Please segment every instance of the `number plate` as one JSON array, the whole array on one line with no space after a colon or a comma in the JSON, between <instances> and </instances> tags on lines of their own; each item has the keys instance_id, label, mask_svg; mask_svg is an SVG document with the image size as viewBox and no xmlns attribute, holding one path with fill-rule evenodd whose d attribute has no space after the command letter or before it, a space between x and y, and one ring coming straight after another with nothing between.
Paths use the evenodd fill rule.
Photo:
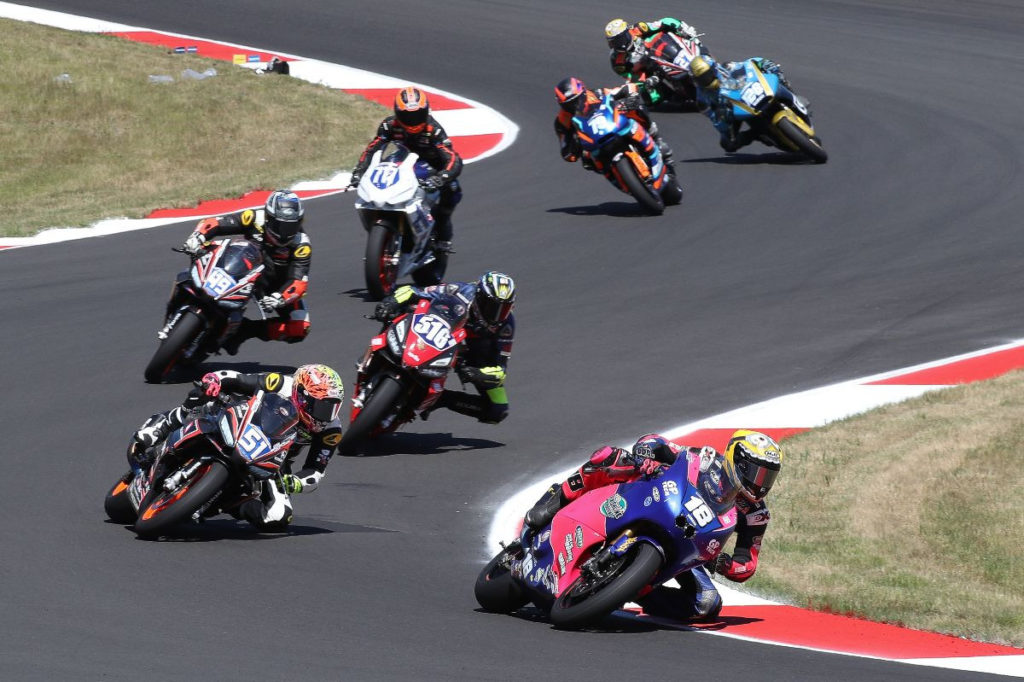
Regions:
<instances>
[{"instance_id":1,"label":"number plate","mask_svg":"<svg viewBox=\"0 0 1024 682\"><path fill-rule=\"evenodd\" d=\"M259 427L253 424L249 424L244 431L238 440L237 444L238 452L251 461L267 453L271 450L271 444L265 435Z\"/></svg>"},{"instance_id":2,"label":"number plate","mask_svg":"<svg viewBox=\"0 0 1024 682\"><path fill-rule=\"evenodd\" d=\"M203 290L209 295L214 298L218 298L237 284L236 280L224 270L220 268L214 268L203 284Z\"/></svg>"},{"instance_id":3,"label":"number plate","mask_svg":"<svg viewBox=\"0 0 1024 682\"><path fill-rule=\"evenodd\" d=\"M421 340L439 351L446 350L455 344L449 323L441 317L431 314L414 315L413 330Z\"/></svg>"}]
</instances>

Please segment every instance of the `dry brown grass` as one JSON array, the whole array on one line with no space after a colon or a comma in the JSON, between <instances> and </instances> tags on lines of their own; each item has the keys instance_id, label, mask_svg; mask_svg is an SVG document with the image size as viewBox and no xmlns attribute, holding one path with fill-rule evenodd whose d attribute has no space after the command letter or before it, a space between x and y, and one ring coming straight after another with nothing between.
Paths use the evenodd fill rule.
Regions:
<instances>
[{"instance_id":1,"label":"dry brown grass","mask_svg":"<svg viewBox=\"0 0 1024 682\"><path fill-rule=\"evenodd\" d=\"M74 32L0 19L0 203L3 207L0 234L10 236L30 234L43 227L87 225L105 217L139 217L156 208L194 205L200 200L239 195L251 189L284 186L299 180L320 178L351 168L364 145L369 141L386 109L365 99L287 77L257 74L249 70L191 55L169 54L166 50L107 36ZM201 81L181 78L186 67L201 73L212 66L219 75ZM149 75L172 75L175 82L164 84L149 83ZM71 82L54 80L66 72Z\"/></svg>"},{"instance_id":2,"label":"dry brown grass","mask_svg":"<svg viewBox=\"0 0 1024 682\"><path fill-rule=\"evenodd\" d=\"M748 585L754 590L793 603L987 641L1024 645L1024 471L1024 372L1016 372L994 380L940 391L826 426L785 441L786 466L769 500L773 515L757 576Z\"/></svg>"}]
</instances>

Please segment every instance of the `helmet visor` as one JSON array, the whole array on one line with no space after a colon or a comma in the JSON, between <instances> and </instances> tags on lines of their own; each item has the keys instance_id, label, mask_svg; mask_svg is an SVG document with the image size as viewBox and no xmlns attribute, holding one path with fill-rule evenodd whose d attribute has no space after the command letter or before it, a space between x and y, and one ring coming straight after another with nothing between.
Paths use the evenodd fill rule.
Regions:
<instances>
[{"instance_id":1,"label":"helmet visor","mask_svg":"<svg viewBox=\"0 0 1024 682\"><path fill-rule=\"evenodd\" d=\"M778 468L772 468L749 459L745 458L734 462L745 490L758 500L763 499L771 489L779 472Z\"/></svg>"},{"instance_id":2,"label":"helmet visor","mask_svg":"<svg viewBox=\"0 0 1024 682\"><path fill-rule=\"evenodd\" d=\"M428 118L428 111L424 106L411 111L400 109L396 110L396 115L397 119L402 126L415 132L417 132L425 126Z\"/></svg>"},{"instance_id":3,"label":"helmet visor","mask_svg":"<svg viewBox=\"0 0 1024 682\"><path fill-rule=\"evenodd\" d=\"M628 30L626 30L608 38L608 44L613 50L624 51L630 46L633 41L633 37Z\"/></svg>"},{"instance_id":4,"label":"helmet visor","mask_svg":"<svg viewBox=\"0 0 1024 682\"><path fill-rule=\"evenodd\" d=\"M505 321L511 312L514 304L510 302L496 300L489 297L482 297L483 300L479 301L478 308L482 319L489 325L495 325Z\"/></svg>"},{"instance_id":5,"label":"helmet visor","mask_svg":"<svg viewBox=\"0 0 1024 682\"><path fill-rule=\"evenodd\" d=\"M326 424L335 420L339 416L342 400L335 398L325 398L321 399L310 399L308 413L314 421Z\"/></svg>"}]
</instances>

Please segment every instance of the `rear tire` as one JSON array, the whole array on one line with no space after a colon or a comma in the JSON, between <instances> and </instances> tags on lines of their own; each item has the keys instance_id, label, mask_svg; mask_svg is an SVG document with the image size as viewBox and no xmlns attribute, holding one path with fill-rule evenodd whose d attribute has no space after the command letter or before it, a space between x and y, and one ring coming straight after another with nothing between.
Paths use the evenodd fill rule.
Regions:
<instances>
[{"instance_id":1,"label":"rear tire","mask_svg":"<svg viewBox=\"0 0 1024 682\"><path fill-rule=\"evenodd\" d=\"M477 578L474 589L474 593L479 605L488 612L501 613L509 613L526 605L530 600L518 583L514 580L505 564L510 556L509 550L505 549L494 557L484 568Z\"/></svg>"},{"instance_id":2,"label":"rear tire","mask_svg":"<svg viewBox=\"0 0 1024 682\"><path fill-rule=\"evenodd\" d=\"M147 366L144 373L146 383L160 383L168 376L180 359L183 352L198 336L202 331L205 325L204 320L192 310L187 310L178 320L170 331L166 339L161 342Z\"/></svg>"},{"instance_id":3,"label":"rear tire","mask_svg":"<svg viewBox=\"0 0 1024 682\"><path fill-rule=\"evenodd\" d=\"M640 542L631 561L606 583L594 587L588 584L582 576L572 583L555 601L551 608L550 619L553 625L560 628L579 628L597 621L611 613L636 596L658 571L662 563L661 554L648 542Z\"/></svg>"},{"instance_id":4,"label":"rear tire","mask_svg":"<svg viewBox=\"0 0 1024 682\"><path fill-rule=\"evenodd\" d=\"M790 121L785 119L780 119L777 124L778 129L783 136L799 149L802 154L817 164L825 163L828 159L828 155L818 141L811 138L801 129Z\"/></svg>"},{"instance_id":5,"label":"rear tire","mask_svg":"<svg viewBox=\"0 0 1024 682\"><path fill-rule=\"evenodd\" d=\"M404 389L401 383L392 377L386 376L380 380L372 393L368 398L363 408L345 433L339 445L339 452L345 455L354 454L354 448L376 428L386 416L395 410L402 398Z\"/></svg>"},{"instance_id":6,"label":"rear tire","mask_svg":"<svg viewBox=\"0 0 1024 682\"><path fill-rule=\"evenodd\" d=\"M105 512L110 520L116 523L124 525L132 524L137 519L137 514L128 495L128 487L133 478L133 473L129 471L121 477L110 489L105 496L104 505Z\"/></svg>"},{"instance_id":7,"label":"rear tire","mask_svg":"<svg viewBox=\"0 0 1024 682\"><path fill-rule=\"evenodd\" d=\"M641 205L647 211L658 216L664 212L665 204L661 196L641 180L629 158L624 155L615 162L617 171L630 193Z\"/></svg>"},{"instance_id":8,"label":"rear tire","mask_svg":"<svg viewBox=\"0 0 1024 682\"><path fill-rule=\"evenodd\" d=\"M142 501L134 528L137 536L147 538L157 537L173 526L188 519L201 507L217 494L228 480L229 473L225 464L216 460L211 460L205 464L205 471L201 471L194 475L184 486L173 492L166 491L161 487L153 491Z\"/></svg>"},{"instance_id":9,"label":"rear tire","mask_svg":"<svg viewBox=\"0 0 1024 682\"><path fill-rule=\"evenodd\" d=\"M365 254L364 271L368 294L371 300L380 300L395 290L398 268L396 257L399 251L401 243L401 235L385 221L378 221L370 229L368 235Z\"/></svg>"}]
</instances>

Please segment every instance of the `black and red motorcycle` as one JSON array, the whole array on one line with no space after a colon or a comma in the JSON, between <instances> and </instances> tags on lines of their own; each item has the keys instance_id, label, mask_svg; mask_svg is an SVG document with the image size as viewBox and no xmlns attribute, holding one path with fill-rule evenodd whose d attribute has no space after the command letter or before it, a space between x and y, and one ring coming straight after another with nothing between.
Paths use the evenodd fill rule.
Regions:
<instances>
[{"instance_id":1,"label":"black and red motorcycle","mask_svg":"<svg viewBox=\"0 0 1024 682\"><path fill-rule=\"evenodd\" d=\"M134 525L135 533L141 537L156 537L182 522L197 521L222 513L230 513L245 502L259 496L263 480L278 478L287 471L289 449L297 437L297 415L290 401L277 394L260 391L250 398L231 403L223 401L217 403L222 408L191 420L169 434L163 442L155 446L151 463L144 467L135 466L119 478L106 495L104 505L108 517L114 522ZM133 453L138 443L129 446Z\"/></svg>"},{"instance_id":2,"label":"black and red motorcycle","mask_svg":"<svg viewBox=\"0 0 1024 682\"><path fill-rule=\"evenodd\" d=\"M440 294L431 299L421 299L412 312L400 315L385 325L381 332L373 338L358 368L349 426L339 446L341 454L352 455L361 439L395 431L401 425L413 420L417 413L430 409L441 395L448 375L455 366L467 332L465 328L471 303L457 294Z\"/></svg>"},{"instance_id":3,"label":"black and red motorcycle","mask_svg":"<svg viewBox=\"0 0 1024 682\"><path fill-rule=\"evenodd\" d=\"M189 270L179 273L174 283L163 329L159 333L160 343L145 370L145 381L157 384L167 378L177 365L197 363L219 350L224 342L235 332L243 317L245 308L264 269L262 252L258 245L245 239L229 238L211 242L203 252L195 256Z\"/></svg>"}]
</instances>

